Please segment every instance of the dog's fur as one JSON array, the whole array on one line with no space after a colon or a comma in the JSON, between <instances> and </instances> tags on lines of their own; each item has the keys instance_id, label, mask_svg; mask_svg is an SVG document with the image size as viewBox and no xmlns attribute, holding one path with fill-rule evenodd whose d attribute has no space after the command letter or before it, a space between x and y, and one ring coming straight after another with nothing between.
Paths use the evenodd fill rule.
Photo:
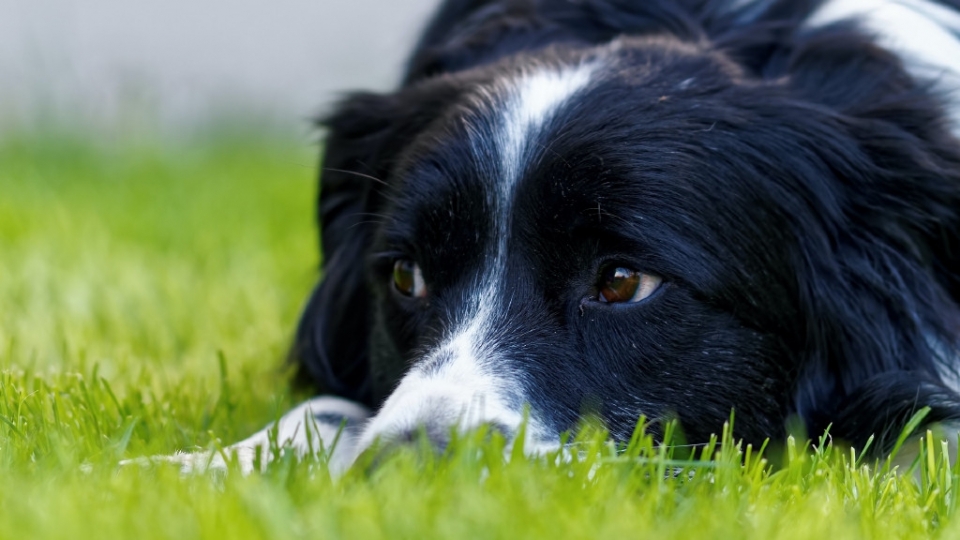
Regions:
<instances>
[{"instance_id":1,"label":"dog's fur","mask_svg":"<svg viewBox=\"0 0 960 540\"><path fill-rule=\"evenodd\" d=\"M628 438L639 417L679 420L688 442L704 442L736 411L735 435L751 442L783 437L791 417L816 435L832 424L832 436L860 446L873 434L884 451L916 409L929 405L928 424L960 422L956 369L960 314L960 4L952 0L450 0L441 8L416 48L399 91L350 95L323 123L328 130L320 182L323 276L301 319L292 353L303 379L342 399L322 398L283 419L295 435L308 409L326 429L350 418L339 461L342 467L376 440L405 440L421 428L440 447L452 431L488 423L511 438L528 412L527 450L553 448L587 413L602 420L616 439ZM611 264L662 277L660 289L637 303L603 303L598 297L598 274ZM391 271L396 260L415 262L422 271L426 296L406 297L394 288ZM249 449L264 441L262 433L238 446Z\"/></svg>"}]
</instances>

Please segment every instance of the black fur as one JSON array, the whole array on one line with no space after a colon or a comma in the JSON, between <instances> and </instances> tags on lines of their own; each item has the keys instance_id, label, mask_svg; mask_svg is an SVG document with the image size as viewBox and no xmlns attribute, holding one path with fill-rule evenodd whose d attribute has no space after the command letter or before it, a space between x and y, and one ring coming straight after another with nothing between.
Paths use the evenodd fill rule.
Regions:
<instances>
[{"instance_id":1,"label":"black fur","mask_svg":"<svg viewBox=\"0 0 960 540\"><path fill-rule=\"evenodd\" d=\"M323 390L376 406L388 395L411 363L439 339L489 238L482 171L473 166L461 119L470 114L462 99L470 90L538 62L572 63L597 46L628 35L602 83L573 101L547 129L518 190L507 285L511 308L503 316L504 346L514 360L506 369L522 373L532 407L557 431L572 428L585 409L595 409L618 438L628 436L641 412L652 418L679 417L690 442L704 441L735 408L738 435L754 442L781 436L790 417L798 417L813 434L833 423L832 436L861 445L872 433L883 437L877 448L887 448L914 410L930 405L929 421L960 421L960 398L941 378L954 371L960 327L960 143L949 133L942 97L908 75L898 57L878 47L853 22L812 29L800 25L820 2L809 0L755 2L738 12L728 0L450 0L439 11L413 54L403 86L393 94L353 94L323 123L329 131L322 165L320 204L324 276L303 315L293 352L304 376ZM597 305L582 301L602 260L622 261L665 277L665 286L641 306ZM426 306L411 306L391 294L386 264L392 254L416 257L436 294Z\"/></svg>"}]
</instances>

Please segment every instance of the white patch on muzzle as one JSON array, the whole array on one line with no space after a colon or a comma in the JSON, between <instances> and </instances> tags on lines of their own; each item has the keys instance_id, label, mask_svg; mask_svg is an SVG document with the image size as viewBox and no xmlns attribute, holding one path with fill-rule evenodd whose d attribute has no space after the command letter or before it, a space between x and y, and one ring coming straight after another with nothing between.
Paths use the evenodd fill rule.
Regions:
<instances>
[{"instance_id":1,"label":"white patch on muzzle","mask_svg":"<svg viewBox=\"0 0 960 540\"><path fill-rule=\"evenodd\" d=\"M424 428L433 431L457 430L462 433L488 423L504 427L514 432L524 419L522 411L508 405L508 395L520 393L519 385L482 369L475 356L458 354L432 369L415 368L405 377L384 404L379 413L368 423L359 440L359 451L367 449L378 439L387 442Z\"/></svg>"}]
</instances>

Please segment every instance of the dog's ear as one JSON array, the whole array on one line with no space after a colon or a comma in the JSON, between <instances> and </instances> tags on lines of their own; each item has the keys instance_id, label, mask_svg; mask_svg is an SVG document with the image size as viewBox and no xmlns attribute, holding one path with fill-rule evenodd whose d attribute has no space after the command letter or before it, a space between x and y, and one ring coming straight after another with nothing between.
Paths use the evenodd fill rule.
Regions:
<instances>
[{"instance_id":1,"label":"dog's ear","mask_svg":"<svg viewBox=\"0 0 960 540\"><path fill-rule=\"evenodd\" d=\"M951 133L949 102L936 94L934 87L910 76L899 57L870 43L870 39L837 26L812 33L799 42L784 63L788 84L833 127L819 134L815 149L838 182L818 184L825 212L816 219L827 225L802 235L798 298L805 314L806 348L813 357L805 359L796 399L798 412L811 418L852 417L865 412L852 409L869 400L873 411L896 408L892 401L940 395L928 389L956 371L960 329L960 141ZM902 379L896 387L888 380L873 390L868 382L883 374ZM885 393L891 396L890 408L875 406Z\"/></svg>"},{"instance_id":2,"label":"dog's ear","mask_svg":"<svg viewBox=\"0 0 960 540\"><path fill-rule=\"evenodd\" d=\"M322 280L315 288L301 317L290 356L298 365L298 381L317 387L321 392L330 393L371 405L371 387L367 352L370 300L366 285L365 250L371 241L372 229L365 215L373 204L387 171L389 157L387 153L393 125L399 122L393 96L363 93L350 96L339 105L334 113L321 121L327 133L320 169L318 212L322 255Z\"/></svg>"},{"instance_id":3,"label":"dog's ear","mask_svg":"<svg viewBox=\"0 0 960 540\"><path fill-rule=\"evenodd\" d=\"M322 280L314 290L301 317L289 358L298 365L298 380L320 390L375 406L367 348L371 319L371 295L368 289L367 257L376 226L370 215L378 212L390 189L391 173L399 155L416 137L418 132L435 119L456 89L440 84L424 84L390 94L358 93L348 97L320 124L328 130L320 170L320 189L318 208L322 258Z\"/></svg>"},{"instance_id":4,"label":"dog's ear","mask_svg":"<svg viewBox=\"0 0 960 540\"><path fill-rule=\"evenodd\" d=\"M849 186L848 193L854 202L866 208L885 208L886 232L898 236L934 266L934 273L955 301L960 301L960 223L957 206L960 195L960 98L953 88L947 89L939 82L960 80L960 60L953 66L952 73L923 64L921 59L912 59L918 66L915 71L929 72L931 79L915 79L899 56L873 44L866 35L842 31L845 25L839 24L808 35L792 53L787 69L793 86L805 96L838 112L844 128L856 138L872 167L865 184Z\"/></svg>"}]
</instances>

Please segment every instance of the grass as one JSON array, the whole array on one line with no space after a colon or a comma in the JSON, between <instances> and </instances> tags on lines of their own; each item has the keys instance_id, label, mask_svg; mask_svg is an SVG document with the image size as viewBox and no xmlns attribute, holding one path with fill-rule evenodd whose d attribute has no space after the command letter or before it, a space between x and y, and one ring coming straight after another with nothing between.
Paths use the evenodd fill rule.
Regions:
<instances>
[{"instance_id":1,"label":"grass","mask_svg":"<svg viewBox=\"0 0 960 540\"><path fill-rule=\"evenodd\" d=\"M120 459L234 441L263 426L302 396L291 395L281 360L298 311L315 278L317 258L312 218L315 161L313 148L280 138L218 134L175 143L137 138L93 142L75 134L43 131L6 134L0 145L0 539L107 538L558 538L907 538L960 535L954 515L960 470L944 458L939 443L925 438L919 466L921 482L829 443L812 452L808 441L792 441L776 456L783 465L775 469L752 448L743 448L721 432L717 445L681 457L639 434L626 450L606 443L601 429L584 429L574 459L502 459L503 440L476 435L457 441L443 459L405 452L374 470L357 469L335 482L322 471L321 458L299 463L283 458L263 474L180 477L175 467L117 468Z\"/></svg>"}]
</instances>

